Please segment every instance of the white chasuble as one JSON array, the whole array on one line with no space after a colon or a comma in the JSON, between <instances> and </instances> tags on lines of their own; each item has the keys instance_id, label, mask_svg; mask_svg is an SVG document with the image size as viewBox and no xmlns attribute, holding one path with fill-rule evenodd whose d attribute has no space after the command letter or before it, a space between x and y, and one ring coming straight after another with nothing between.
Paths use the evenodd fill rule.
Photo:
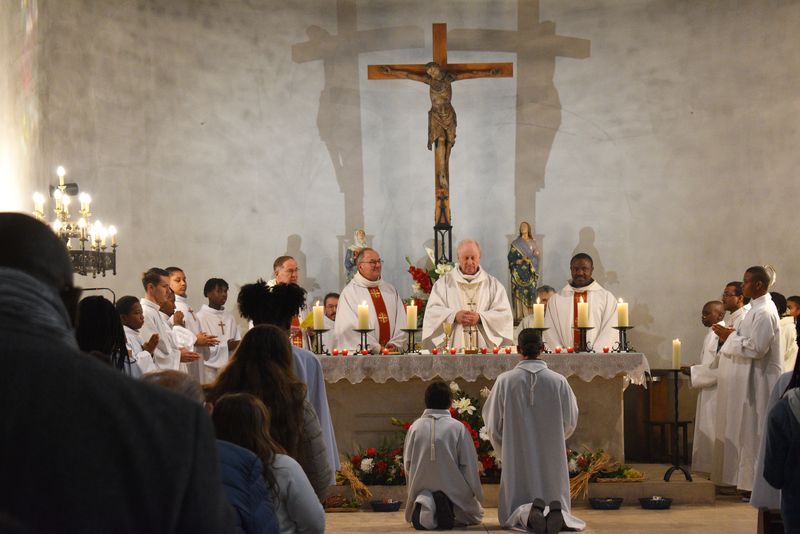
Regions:
<instances>
[{"instance_id":1,"label":"white chasuble","mask_svg":"<svg viewBox=\"0 0 800 534\"><path fill-rule=\"evenodd\" d=\"M382 280L370 281L363 277L359 272L353 278L342 291L340 295L334 329L335 339L340 348L355 349L360 343L360 334L353 330L358 327L358 319L357 312L359 304L365 303L369 309L369 318L368 325L372 332L368 333L367 338L368 343L373 349L379 346L380 322L388 321L388 342L399 347L404 347L407 343L407 335L401 329L406 326L406 317L404 304L397 290L390 284ZM386 309L385 316L379 316L369 290L378 288Z\"/></svg>"},{"instance_id":2,"label":"white chasuble","mask_svg":"<svg viewBox=\"0 0 800 534\"><path fill-rule=\"evenodd\" d=\"M692 470L707 473L711 473L716 420L717 373L719 361L718 349L719 345L719 337L709 328L702 345L700 363L691 367L691 387L699 390L694 426L694 435L692 449Z\"/></svg>"},{"instance_id":3,"label":"white chasuble","mask_svg":"<svg viewBox=\"0 0 800 534\"><path fill-rule=\"evenodd\" d=\"M482 413L491 442L501 461L502 470L499 495L498 518L504 528L523 528L533 499L542 498L548 506L551 501L560 501L566 527L581 530L586 524L571 514L571 505L565 440L574 432L578 421L578 410L576 398L565 377L548 369L546 363L540 360L523 360L513 369L499 375L483 408Z\"/></svg>"},{"instance_id":4,"label":"white chasuble","mask_svg":"<svg viewBox=\"0 0 800 534\"><path fill-rule=\"evenodd\" d=\"M720 350L721 359L727 359L729 369L718 375L718 395L717 420L712 475L712 481L719 485L733 485L742 490L749 491L753 489L756 459L767 415L768 398L783 369L783 350L777 311L770 295L768 294L751 301L751 309L741 322L737 331L730 335Z\"/></svg>"},{"instance_id":5,"label":"white chasuble","mask_svg":"<svg viewBox=\"0 0 800 534\"><path fill-rule=\"evenodd\" d=\"M543 337L548 349L552 350L555 346L568 347L575 345L575 339L574 296L575 292L586 292L589 312L589 326L593 328L587 332L587 340L595 351L601 351L603 347L611 347L618 339L618 333L613 327L617 326L616 308L617 304L614 296L594 280L589 286L576 288L568 284L558 293L551 296L548 301L545 316L545 327L549 328L544 332Z\"/></svg>"},{"instance_id":6,"label":"white chasuble","mask_svg":"<svg viewBox=\"0 0 800 534\"><path fill-rule=\"evenodd\" d=\"M436 347L442 344L445 338L443 327L444 322L453 324L458 311L474 309L480 316L480 321L477 326L477 347L491 347L515 344L513 337L513 315L505 288L498 280L481 269L474 275L464 275L458 267L438 278L433 287L425 311L422 336L424 346L428 348ZM453 327L450 340L451 347L464 347L465 343L463 325L455 323ZM473 306L468 303L477 301Z\"/></svg>"}]
</instances>

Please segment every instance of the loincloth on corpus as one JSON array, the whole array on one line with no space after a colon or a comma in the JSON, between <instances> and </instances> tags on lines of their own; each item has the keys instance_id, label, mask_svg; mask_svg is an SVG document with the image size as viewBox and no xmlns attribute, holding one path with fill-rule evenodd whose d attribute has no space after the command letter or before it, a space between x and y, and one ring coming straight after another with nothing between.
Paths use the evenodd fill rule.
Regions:
<instances>
[{"instance_id":1,"label":"loincloth on corpus","mask_svg":"<svg viewBox=\"0 0 800 534\"><path fill-rule=\"evenodd\" d=\"M438 106L432 107L429 112L429 127L428 148L439 139L443 139L448 144L452 146L455 142L456 136L456 114L454 109L450 103Z\"/></svg>"}]
</instances>

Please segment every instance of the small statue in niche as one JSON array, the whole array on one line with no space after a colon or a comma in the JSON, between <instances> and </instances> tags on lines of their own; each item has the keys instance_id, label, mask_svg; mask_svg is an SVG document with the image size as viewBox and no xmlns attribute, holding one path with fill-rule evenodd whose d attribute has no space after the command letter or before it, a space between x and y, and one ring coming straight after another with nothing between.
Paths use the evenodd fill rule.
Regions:
<instances>
[{"instance_id":1,"label":"small statue in niche","mask_svg":"<svg viewBox=\"0 0 800 534\"><path fill-rule=\"evenodd\" d=\"M365 241L366 235L364 229L357 229L354 233L354 241L345 252L344 266L346 271L347 282L351 281L357 270L357 266L356 259L358 255L363 249L367 247L366 240Z\"/></svg>"},{"instance_id":2,"label":"small statue in niche","mask_svg":"<svg viewBox=\"0 0 800 534\"><path fill-rule=\"evenodd\" d=\"M525 316L533 313L533 305L536 300L536 290L539 277L539 259L540 253L530 225L526 222L521 222L519 229L519 235L511 244L508 256L511 283L513 306L514 322L517 323Z\"/></svg>"}]
</instances>

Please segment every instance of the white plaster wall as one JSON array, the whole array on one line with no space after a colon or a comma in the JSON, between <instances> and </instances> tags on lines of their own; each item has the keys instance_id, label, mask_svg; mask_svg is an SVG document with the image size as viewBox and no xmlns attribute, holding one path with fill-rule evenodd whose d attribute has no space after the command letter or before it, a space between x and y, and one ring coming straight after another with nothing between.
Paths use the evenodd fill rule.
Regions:
<instances>
[{"instance_id":1,"label":"white plaster wall","mask_svg":"<svg viewBox=\"0 0 800 534\"><path fill-rule=\"evenodd\" d=\"M96 216L120 228L120 275L103 280L120 294L140 294L139 272L152 265L180 264L189 273L190 297L199 307L203 280L220 275L235 286L269 274L273 258L288 251L300 257L306 286L314 297L340 286L341 246L360 220L387 262L384 275L406 295L411 290L404 257L422 258L422 244L433 237L432 156L426 149L427 87L408 81L367 81L367 63L429 61L432 22L447 22L450 29L516 30L521 12L555 24L555 34L590 41L588 58L556 57L552 76L534 61L539 90L519 96L516 79L463 81L454 85L454 104L459 116L458 141L450 161L455 238L476 237L484 244L484 267L504 280L506 247L521 218L532 218L543 247L544 282L559 287L566 283L568 258L578 249L595 255L600 281L632 303L633 341L658 366L668 363L668 340L683 337L687 360L694 360L703 334L699 308L751 264L772 263L779 271L778 291L800 293L796 250L800 244L791 222L795 208L800 74L794 29L800 24L800 2L752 1L695 2L593 0L526 2L497 1L383 2L236 0L214 1L46 0L38 3L44 38L39 71L42 98L41 145L37 155L38 176L20 176L30 182L61 163L96 200ZM331 35L409 26L404 38L354 37L311 50L301 61L292 48L326 32ZM450 51L450 61L518 61L516 53L489 48L484 51ZM343 192L362 178L363 210L348 210ZM530 198L515 199L515 182L535 181ZM552 135L520 141L518 119L525 128ZM543 155L522 168L514 165L530 152ZM338 172L325 141L340 148Z\"/></svg>"}]
</instances>

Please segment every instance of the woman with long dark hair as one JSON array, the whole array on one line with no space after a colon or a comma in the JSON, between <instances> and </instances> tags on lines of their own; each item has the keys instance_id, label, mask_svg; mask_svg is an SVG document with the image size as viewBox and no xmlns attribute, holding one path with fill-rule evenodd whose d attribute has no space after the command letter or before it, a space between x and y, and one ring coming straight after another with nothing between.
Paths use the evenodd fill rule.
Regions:
<instances>
[{"instance_id":1,"label":"woman with long dark hair","mask_svg":"<svg viewBox=\"0 0 800 534\"><path fill-rule=\"evenodd\" d=\"M76 337L79 347L84 351L111 365L128 375L137 378L142 377L142 372L133 360L129 358L124 330L119 314L113 304L102 296L90 296L81 300L79 304Z\"/></svg>"},{"instance_id":2,"label":"woman with long dark hair","mask_svg":"<svg viewBox=\"0 0 800 534\"><path fill-rule=\"evenodd\" d=\"M260 399L273 413L270 435L301 465L317 495L322 498L334 475L327 459L327 452L316 414L306 399L306 386L295 375L292 364L293 360L291 347L285 331L278 327L270 325L258 325L245 334L231 361L209 388L207 394L208 401L215 404L224 394L246 392Z\"/></svg>"},{"instance_id":3,"label":"woman with long dark hair","mask_svg":"<svg viewBox=\"0 0 800 534\"><path fill-rule=\"evenodd\" d=\"M235 444L250 450L260 458L263 465L263 475L271 492L277 515L281 533L310 532L325 532L325 513L302 468L296 461L286 454L284 448L270 435L271 421L271 414L262 401L248 393L224 394L215 403L212 417L218 438Z\"/></svg>"}]
</instances>

